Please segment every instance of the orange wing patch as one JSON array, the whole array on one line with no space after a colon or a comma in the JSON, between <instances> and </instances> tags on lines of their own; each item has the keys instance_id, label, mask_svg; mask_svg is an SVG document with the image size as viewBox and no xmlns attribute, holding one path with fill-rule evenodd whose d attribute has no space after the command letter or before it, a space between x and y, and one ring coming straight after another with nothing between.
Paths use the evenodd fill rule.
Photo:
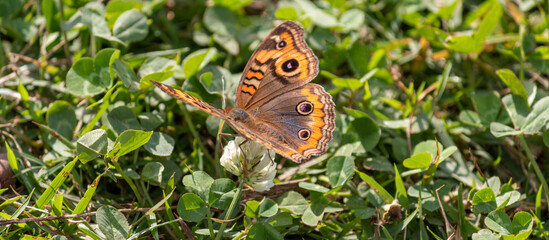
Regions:
<instances>
[{"instance_id":1,"label":"orange wing patch","mask_svg":"<svg viewBox=\"0 0 549 240\"><path fill-rule=\"evenodd\" d=\"M314 106L312 113L308 115L312 121L309 126L311 133L311 135L305 144L298 146L297 152L301 154L306 158L312 155L316 155L325 152L327 145L332 140L332 133L335 128L335 114L334 109L335 105L331 99L331 96L319 85L313 84L309 84L301 90L302 95L307 96L307 101L311 102Z\"/></svg>"},{"instance_id":2,"label":"orange wing patch","mask_svg":"<svg viewBox=\"0 0 549 240\"><path fill-rule=\"evenodd\" d=\"M273 58L274 55L280 52L280 50L262 50L258 52L257 53L255 56L255 60L259 61L262 64Z\"/></svg>"},{"instance_id":3,"label":"orange wing patch","mask_svg":"<svg viewBox=\"0 0 549 240\"><path fill-rule=\"evenodd\" d=\"M256 87L252 85L247 85L243 84L241 88L241 91L248 94L253 95L256 91Z\"/></svg>"},{"instance_id":4,"label":"orange wing patch","mask_svg":"<svg viewBox=\"0 0 549 240\"><path fill-rule=\"evenodd\" d=\"M262 80L264 76L262 72L261 71L257 71L251 70L246 74L246 79L250 79L255 78L258 80Z\"/></svg>"},{"instance_id":5,"label":"orange wing patch","mask_svg":"<svg viewBox=\"0 0 549 240\"><path fill-rule=\"evenodd\" d=\"M282 76L292 77L299 76L296 78L300 81L305 79L310 76L309 65L310 61L307 59L307 55L299 51L293 38L289 32L285 32L280 35L280 38L287 42L287 47L281 50L275 57L276 60L275 65L276 66L275 71L277 75ZM294 70L290 72L284 72L282 69L282 65L288 61L294 59L298 62L298 67Z\"/></svg>"}]
</instances>

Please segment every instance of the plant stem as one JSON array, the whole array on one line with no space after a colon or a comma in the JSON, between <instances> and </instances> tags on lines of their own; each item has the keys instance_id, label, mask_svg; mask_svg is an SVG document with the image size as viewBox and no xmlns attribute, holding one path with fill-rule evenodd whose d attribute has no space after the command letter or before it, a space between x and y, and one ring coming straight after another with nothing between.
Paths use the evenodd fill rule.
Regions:
<instances>
[{"instance_id":1,"label":"plant stem","mask_svg":"<svg viewBox=\"0 0 549 240\"><path fill-rule=\"evenodd\" d=\"M519 65L520 63L519 74L519 78L522 83L524 80L524 65L525 55L523 43L524 42L525 26L524 24L520 24L519 26L519 30L520 52Z\"/></svg>"},{"instance_id":2,"label":"plant stem","mask_svg":"<svg viewBox=\"0 0 549 240\"><path fill-rule=\"evenodd\" d=\"M234 197L229 207L225 216L224 220L229 220L240 199L242 191L244 180L240 178L240 182ZM226 221L222 223L220 227L217 235L215 239L216 240L222 239L221 238L228 222Z\"/></svg>"},{"instance_id":3,"label":"plant stem","mask_svg":"<svg viewBox=\"0 0 549 240\"><path fill-rule=\"evenodd\" d=\"M213 228L213 224L211 218L212 220L211 213L209 206L207 212L206 210L207 216L207 221L208 227L210 234L210 238L215 238L215 233Z\"/></svg>"},{"instance_id":4,"label":"plant stem","mask_svg":"<svg viewBox=\"0 0 549 240\"><path fill-rule=\"evenodd\" d=\"M527 144L523 134L519 134L521 135L518 135L520 142L530 162L530 163L534 169L536 175L542 184L545 195L547 201L548 207L549 209L549 191L547 182L542 172L534 158Z\"/></svg>"},{"instance_id":5,"label":"plant stem","mask_svg":"<svg viewBox=\"0 0 549 240\"><path fill-rule=\"evenodd\" d=\"M129 177L125 175L125 174L119 164L117 158L113 158L111 162L117 171L124 179L129 185L130 187L133 191L137 199L140 206L144 206L141 204L143 204L141 195L138 190L137 187Z\"/></svg>"},{"instance_id":6,"label":"plant stem","mask_svg":"<svg viewBox=\"0 0 549 240\"><path fill-rule=\"evenodd\" d=\"M146 187L143 181L139 181L139 185L143 193L145 200L147 200L147 202L151 205L149 206L153 206L155 205L151 198L150 199L150 195L149 195Z\"/></svg>"},{"instance_id":7,"label":"plant stem","mask_svg":"<svg viewBox=\"0 0 549 240\"><path fill-rule=\"evenodd\" d=\"M65 56L69 63L69 65L72 61L70 57L70 54L68 42L68 38L65 30L63 30L62 24L60 24L60 30L61 30L64 43L63 45L64 49ZM60 23L63 23L65 21L64 10L64 4L62 0L59 0L60 12L59 10L61 19Z\"/></svg>"},{"instance_id":8,"label":"plant stem","mask_svg":"<svg viewBox=\"0 0 549 240\"><path fill-rule=\"evenodd\" d=\"M188 127L190 131L194 138L195 139L197 139L197 142L204 155L212 164L212 166L215 166L216 161L215 160L209 153L209 152L204 145L200 139L202 139L201 138L198 133L187 110L185 106L181 106L181 109ZM216 166L216 172L218 168Z\"/></svg>"}]
</instances>

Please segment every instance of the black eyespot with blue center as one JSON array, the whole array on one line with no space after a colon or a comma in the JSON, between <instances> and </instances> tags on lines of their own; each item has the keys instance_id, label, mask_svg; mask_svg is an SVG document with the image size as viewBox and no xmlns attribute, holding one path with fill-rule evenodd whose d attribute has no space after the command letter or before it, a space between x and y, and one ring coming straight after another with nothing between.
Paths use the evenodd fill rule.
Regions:
<instances>
[{"instance_id":1,"label":"black eyespot with blue center","mask_svg":"<svg viewBox=\"0 0 549 240\"><path fill-rule=\"evenodd\" d=\"M310 130L306 129L300 129L298 133L298 137L302 140L308 140L310 138L311 134Z\"/></svg>"},{"instance_id":2,"label":"black eyespot with blue center","mask_svg":"<svg viewBox=\"0 0 549 240\"><path fill-rule=\"evenodd\" d=\"M297 112L301 115L308 115L312 113L314 109L314 105L311 102L307 101L301 101L296 107Z\"/></svg>"},{"instance_id":3,"label":"black eyespot with blue center","mask_svg":"<svg viewBox=\"0 0 549 240\"><path fill-rule=\"evenodd\" d=\"M299 63L298 61L294 59L292 59L285 61L282 65L282 70L285 72L291 72L295 70L299 67Z\"/></svg>"},{"instance_id":4,"label":"black eyespot with blue center","mask_svg":"<svg viewBox=\"0 0 549 240\"><path fill-rule=\"evenodd\" d=\"M279 42L278 43L277 45L278 49L282 49L283 48L287 45L286 41L283 40Z\"/></svg>"}]
</instances>

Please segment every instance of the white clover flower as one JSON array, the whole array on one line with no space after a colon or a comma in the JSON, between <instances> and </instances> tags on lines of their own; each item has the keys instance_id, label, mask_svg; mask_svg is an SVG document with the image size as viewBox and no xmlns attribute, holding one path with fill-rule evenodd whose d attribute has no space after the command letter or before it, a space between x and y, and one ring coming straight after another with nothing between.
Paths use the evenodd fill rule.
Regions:
<instances>
[{"instance_id":1,"label":"white clover flower","mask_svg":"<svg viewBox=\"0 0 549 240\"><path fill-rule=\"evenodd\" d=\"M276 164L274 161L275 153L262 145L254 141L245 141L245 139L241 137L236 137L235 140L230 141L224 148L224 152L220 159L220 164L228 171L237 176L241 176L244 182L254 189L256 191L264 191L268 190L274 185L273 180L276 174Z\"/></svg>"}]
</instances>

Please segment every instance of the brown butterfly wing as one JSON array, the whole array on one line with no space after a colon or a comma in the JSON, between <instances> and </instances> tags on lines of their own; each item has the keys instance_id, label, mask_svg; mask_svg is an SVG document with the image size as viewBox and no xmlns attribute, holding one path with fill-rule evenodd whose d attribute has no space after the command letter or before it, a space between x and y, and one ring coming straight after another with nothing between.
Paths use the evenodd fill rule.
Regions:
<instances>
[{"instance_id":1,"label":"brown butterfly wing","mask_svg":"<svg viewBox=\"0 0 549 240\"><path fill-rule=\"evenodd\" d=\"M256 112L252 111L249 117L246 121L228 121L234 129L246 137L257 141L281 155L298 163L304 162L312 156L320 155L326 151L327 145L332 139L332 133L335 128L335 114L334 110L335 106L329 94L324 90L322 86L315 84L306 84L306 85L296 88L277 96L276 100L270 101L259 107Z\"/></svg>"},{"instance_id":2,"label":"brown butterfly wing","mask_svg":"<svg viewBox=\"0 0 549 240\"><path fill-rule=\"evenodd\" d=\"M209 114L220 118L226 120L227 116L223 111L216 108L207 103L188 94L180 90L174 88L165 84L151 80L152 83L157 87L168 94L181 100L196 107L201 110Z\"/></svg>"},{"instance_id":3,"label":"brown butterfly wing","mask_svg":"<svg viewBox=\"0 0 549 240\"><path fill-rule=\"evenodd\" d=\"M236 107L247 110L253 110L281 94L304 85L316 77L319 71L318 66L318 60L310 48L308 47L303 38L304 29L296 23L290 21L286 21L274 28L256 50L252 55L243 72L236 94Z\"/></svg>"}]
</instances>

